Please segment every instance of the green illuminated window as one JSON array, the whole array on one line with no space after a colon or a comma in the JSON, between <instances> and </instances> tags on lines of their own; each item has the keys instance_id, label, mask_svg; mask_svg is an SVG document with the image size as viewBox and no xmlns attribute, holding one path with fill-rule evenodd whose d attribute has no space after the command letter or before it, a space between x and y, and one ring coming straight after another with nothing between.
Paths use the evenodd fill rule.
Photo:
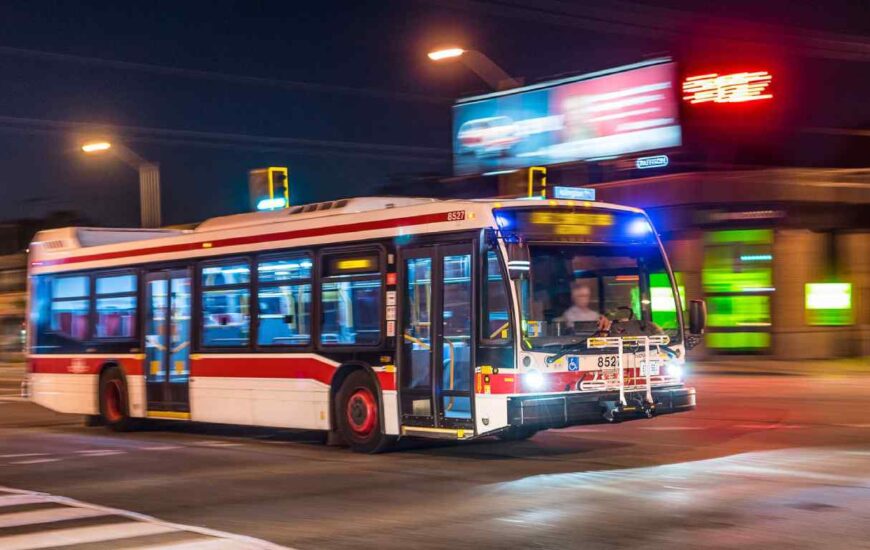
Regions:
<instances>
[{"instance_id":1,"label":"green illuminated window","mask_svg":"<svg viewBox=\"0 0 870 550\"><path fill-rule=\"evenodd\" d=\"M713 296L707 298L708 312L708 326L713 327L762 327L770 325L770 296L753 296Z\"/></svg>"},{"instance_id":2,"label":"green illuminated window","mask_svg":"<svg viewBox=\"0 0 870 550\"><path fill-rule=\"evenodd\" d=\"M773 293L773 231L769 229L741 229L709 232L705 236L704 267L702 273L702 282L707 299L709 332L706 340L709 347L730 351L743 350L750 351L770 347L770 298Z\"/></svg>"},{"instance_id":3,"label":"green illuminated window","mask_svg":"<svg viewBox=\"0 0 870 550\"><path fill-rule=\"evenodd\" d=\"M723 333L709 332L705 337L706 344L712 348L727 350L749 350L766 348L770 346L770 332L733 332Z\"/></svg>"},{"instance_id":4,"label":"green illuminated window","mask_svg":"<svg viewBox=\"0 0 870 550\"><path fill-rule=\"evenodd\" d=\"M822 326L838 326L849 325L853 323L852 314L852 285L848 283L807 283L805 287L805 306L807 322L809 325Z\"/></svg>"}]
</instances>

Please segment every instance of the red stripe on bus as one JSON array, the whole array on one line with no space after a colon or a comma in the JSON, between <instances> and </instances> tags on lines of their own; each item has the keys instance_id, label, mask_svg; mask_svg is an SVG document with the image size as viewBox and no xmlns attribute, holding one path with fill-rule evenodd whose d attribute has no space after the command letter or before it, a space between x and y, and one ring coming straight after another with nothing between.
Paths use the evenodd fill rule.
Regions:
<instances>
[{"instance_id":1,"label":"red stripe on bus","mask_svg":"<svg viewBox=\"0 0 870 550\"><path fill-rule=\"evenodd\" d=\"M119 364L127 375L143 375L143 362L138 359L123 357L116 359L103 357L95 358L84 355L80 357L50 357L28 358L28 364L29 372L41 374L99 374L102 367L108 363Z\"/></svg>"},{"instance_id":2,"label":"red stripe on bus","mask_svg":"<svg viewBox=\"0 0 870 550\"><path fill-rule=\"evenodd\" d=\"M34 267L58 265L123 258L129 258L150 255L218 248L275 241L366 231L449 221L454 221L449 217L455 212L442 212L417 216L380 220L335 226L329 226L247 236L178 244L132 250L118 251L33 262ZM136 242L130 244L136 246Z\"/></svg>"},{"instance_id":3,"label":"red stripe on bus","mask_svg":"<svg viewBox=\"0 0 870 550\"><path fill-rule=\"evenodd\" d=\"M236 358L212 357L202 355L190 362L190 377L201 377L303 379L315 380L325 385L329 385L337 368L330 363L309 357L287 358L273 358L266 355L262 357L252 357L248 356ZM144 375L144 361L130 358L114 359L82 357L48 357L30 358L28 362L30 372L41 374L99 374L101 367L107 363L118 363L127 375ZM395 390L396 386L394 373L375 372L382 390Z\"/></svg>"},{"instance_id":4,"label":"red stripe on bus","mask_svg":"<svg viewBox=\"0 0 870 550\"><path fill-rule=\"evenodd\" d=\"M331 384L333 376L338 367L326 362L311 357L287 358L271 358L266 355L262 357L227 358L202 355L195 360L191 361L191 377L259 378L311 379L326 385ZM393 373L381 372L375 372L383 390L395 390L395 377Z\"/></svg>"}]
</instances>

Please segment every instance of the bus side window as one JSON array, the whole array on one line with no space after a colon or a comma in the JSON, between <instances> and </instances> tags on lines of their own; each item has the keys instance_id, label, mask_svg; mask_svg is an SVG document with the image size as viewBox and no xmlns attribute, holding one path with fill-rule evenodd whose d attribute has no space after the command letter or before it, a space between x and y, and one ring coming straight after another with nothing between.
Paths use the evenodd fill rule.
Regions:
<instances>
[{"instance_id":1,"label":"bus side window","mask_svg":"<svg viewBox=\"0 0 870 550\"><path fill-rule=\"evenodd\" d=\"M250 267L247 260L236 260L229 263L202 267L202 345L209 347L244 347L248 345L250 326Z\"/></svg>"},{"instance_id":2,"label":"bus side window","mask_svg":"<svg viewBox=\"0 0 870 550\"><path fill-rule=\"evenodd\" d=\"M78 349L90 336L89 324L90 304L90 278L86 274L76 276L51 278L49 330L55 337L58 348Z\"/></svg>"},{"instance_id":3,"label":"bus side window","mask_svg":"<svg viewBox=\"0 0 870 550\"><path fill-rule=\"evenodd\" d=\"M365 251L351 254L328 254L324 256L324 274L321 284L321 318L320 343L326 345L353 345L374 346L381 342L381 328L383 315L382 296L383 279L380 266L380 254L376 251Z\"/></svg>"},{"instance_id":4,"label":"bus side window","mask_svg":"<svg viewBox=\"0 0 870 550\"><path fill-rule=\"evenodd\" d=\"M258 329L257 344L261 346L277 346L308 345L311 337L311 283L313 263L309 255L296 253L291 255L273 256L262 259L258 265Z\"/></svg>"},{"instance_id":5,"label":"bus side window","mask_svg":"<svg viewBox=\"0 0 870 550\"><path fill-rule=\"evenodd\" d=\"M96 315L94 331L94 337L100 339L118 338L123 339L133 339L136 334L136 309L137 291L136 274L117 274L96 277L95 282L96 297L95 302Z\"/></svg>"},{"instance_id":6,"label":"bus side window","mask_svg":"<svg viewBox=\"0 0 870 550\"><path fill-rule=\"evenodd\" d=\"M509 344L512 339L509 300L506 283L496 250L488 250L486 256L486 263L484 289L482 293L482 323L481 340L489 344Z\"/></svg>"}]
</instances>

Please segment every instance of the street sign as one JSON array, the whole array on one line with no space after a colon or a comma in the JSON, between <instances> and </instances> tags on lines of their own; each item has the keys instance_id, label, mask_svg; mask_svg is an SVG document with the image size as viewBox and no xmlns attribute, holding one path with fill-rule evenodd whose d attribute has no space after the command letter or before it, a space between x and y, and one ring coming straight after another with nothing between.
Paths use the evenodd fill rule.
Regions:
<instances>
[{"instance_id":1,"label":"street sign","mask_svg":"<svg viewBox=\"0 0 870 550\"><path fill-rule=\"evenodd\" d=\"M666 155L656 155L654 156L636 158L635 164L638 169L644 169L666 167L669 163L669 157Z\"/></svg>"},{"instance_id":2,"label":"street sign","mask_svg":"<svg viewBox=\"0 0 870 550\"><path fill-rule=\"evenodd\" d=\"M596 196L595 189L588 188L561 186L555 186L553 193L554 198L559 199L594 201Z\"/></svg>"}]
</instances>

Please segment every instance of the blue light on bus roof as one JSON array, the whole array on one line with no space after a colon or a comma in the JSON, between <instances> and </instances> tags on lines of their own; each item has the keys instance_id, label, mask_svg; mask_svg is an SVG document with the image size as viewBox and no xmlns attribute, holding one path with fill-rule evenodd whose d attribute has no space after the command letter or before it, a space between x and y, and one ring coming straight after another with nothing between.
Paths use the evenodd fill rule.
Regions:
<instances>
[{"instance_id":1,"label":"blue light on bus roof","mask_svg":"<svg viewBox=\"0 0 870 550\"><path fill-rule=\"evenodd\" d=\"M506 216L500 214L496 214L495 217L496 223L499 228L504 229L508 228L511 224L511 220Z\"/></svg>"},{"instance_id":2,"label":"blue light on bus roof","mask_svg":"<svg viewBox=\"0 0 870 550\"><path fill-rule=\"evenodd\" d=\"M644 237L652 232L652 228L647 220L643 218L636 218L630 222L627 227L627 232L630 236L637 237Z\"/></svg>"},{"instance_id":3,"label":"blue light on bus roof","mask_svg":"<svg viewBox=\"0 0 870 550\"><path fill-rule=\"evenodd\" d=\"M554 198L559 199L594 201L596 196L595 189L587 188L560 186L555 186L553 194Z\"/></svg>"}]
</instances>

